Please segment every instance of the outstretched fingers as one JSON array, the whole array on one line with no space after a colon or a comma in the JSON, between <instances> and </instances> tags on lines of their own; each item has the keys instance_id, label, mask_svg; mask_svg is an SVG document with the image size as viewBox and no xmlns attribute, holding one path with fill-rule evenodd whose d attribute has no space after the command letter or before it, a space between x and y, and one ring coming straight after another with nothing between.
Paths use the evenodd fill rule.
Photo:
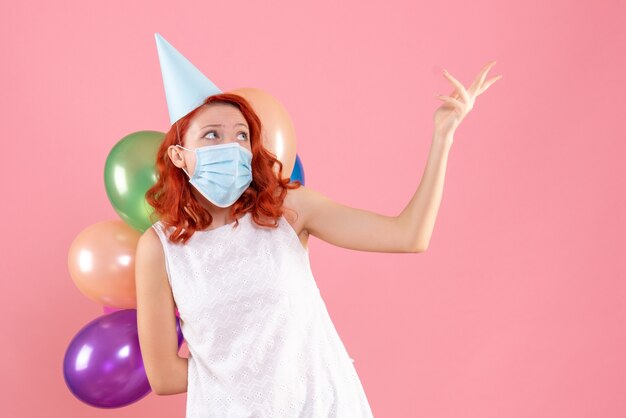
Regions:
<instances>
[{"instance_id":1,"label":"outstretched fingers","mask_svg":"<svg viewBox=\"0 0 626 418\"><path fill-rule=\"evenodd\" d=\"M494 83L502 77L502 75L497 76L485 81L488 72L497 62L494 60L485 65L474 80L469 89L466 90L464 86L445 69L443 71L446 78L454 85L455 89L450 95L437 95L438 98L453 106L456 112L460 114L463 114L472 109L476 97L483 93L485 91Z\"/></svg>"}]
</instances>

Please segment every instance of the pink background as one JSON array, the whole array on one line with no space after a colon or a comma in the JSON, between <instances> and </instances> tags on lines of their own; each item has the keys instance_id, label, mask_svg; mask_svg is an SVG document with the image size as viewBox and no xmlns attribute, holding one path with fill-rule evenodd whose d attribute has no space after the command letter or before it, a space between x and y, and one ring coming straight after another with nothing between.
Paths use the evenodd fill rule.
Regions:
<instances>
[{"instance_id":1,"label":"pink background","mask_svg":"<svg viewBox=\"0 0 626 418\"><path fill-rule=\"evenodd\" d=\"M153 394L123 409L101 410L85 405L71 394L63 381L62 360L67 346L77 331L103 311L79 292L67 270L68 247L79 232L96 222L118 218L105 193L103 171L107 154L121 137L138 130L167 130L168 117L153 33L158 31L224 90L251 86L270 92L288 108L295 126L308 186L344 204L394 216L405 207L420 181L431 143L433 110L441 103L433 95L453 91L441 73L443 67L466 86L489 59L498 60L491 74L504 77L481 96L456 133L446 173L444 196L429 250L421 254L391 254L351 251L311 238L310 253L313 270L336 327L352 357L376 417L623 417L626 413L626 278L623 258L625 225L624 110L626 62L624 58L626 7L624 1L552 2L446 1L428 2L405 1L221 2L106 1L13 2L0 12L2 148L1 180L3 232L0 245L2 280L1 417L183 417L186 395L159 397Z\"/></svg>"}]
</instances>

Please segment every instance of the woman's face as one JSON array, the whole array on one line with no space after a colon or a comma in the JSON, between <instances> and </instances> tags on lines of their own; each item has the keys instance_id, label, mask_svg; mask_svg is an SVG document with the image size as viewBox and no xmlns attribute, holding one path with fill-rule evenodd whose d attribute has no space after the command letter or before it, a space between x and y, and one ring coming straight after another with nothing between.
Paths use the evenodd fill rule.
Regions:
<instances>
[{"instance_id":1,"label":"woman's face","mask_svg":"<svg viewBox=\"0 0 626 418\"><path fill-rule=\"evenodd\" d=\"M215 103L204 107L193 117L183 139L183 146L191 150L202 147L207 146L230 143L237 143L251 152L250 131L246 120L240 110L235 106L222 103ZM194 152L185 150L179 147L175 147L180 151L185 164L184 165L190 176L193 176L196 162Z\"/></svg>"}]
</instances>

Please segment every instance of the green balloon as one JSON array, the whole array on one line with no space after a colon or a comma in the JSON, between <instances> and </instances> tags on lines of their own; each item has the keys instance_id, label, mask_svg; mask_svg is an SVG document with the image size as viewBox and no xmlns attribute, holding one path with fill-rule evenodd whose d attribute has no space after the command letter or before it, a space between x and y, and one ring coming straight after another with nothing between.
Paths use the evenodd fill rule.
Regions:
<instances>
[{"instance_id":1,"label":"green balloon","mask_svg":"<svg viewBox=\"0 0 626 418\"><path fill-rule=\"evenodd\" d=\"M106 191L111 204L122 220L132 227L142 232L151 226L153 222L150 218L154 209L145 201L145 192L157 182L156 161L157 152L166 134L156 131L139 131L130 134L121 139L111 150L106 161L104 175Z\"/></svg>"}]
</instances>

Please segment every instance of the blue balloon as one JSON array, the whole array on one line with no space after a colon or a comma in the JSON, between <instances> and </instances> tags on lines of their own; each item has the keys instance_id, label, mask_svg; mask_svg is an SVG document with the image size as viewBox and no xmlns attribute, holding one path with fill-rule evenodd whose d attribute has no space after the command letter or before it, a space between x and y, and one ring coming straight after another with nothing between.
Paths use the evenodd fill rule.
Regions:
<instances>
[{"instance_id":1,"label":"blue balloon","mask_svg":"<svg viewBox=\"0 0 626 418\"><path fill-rule=\"evenodd\" d=\"M296 159L294 167L290 177L290 181L293 182L293 181L298 180L303 184L301 185L305 185L305 176L303 166L298 154L296 154Z\"/></svg>"},{"instance_id":2,"label":"blue balloon","mask_svg":"<svg viewBox=\"0 0 626 418\"><path fill-rule=\"evenodd\" d=\"M144 367L139 345L137 325L137 309L125 309L100 316L83 327L73 338L66 351L63 364L63 371L66 384L72 393L80 400L89 405L101 408L113 408L125 406L141 399L151 392L151 388ZM182 344L183 338L179 320L177 316L176 323L179 349Z\"/></svg>"}]
</instances>

